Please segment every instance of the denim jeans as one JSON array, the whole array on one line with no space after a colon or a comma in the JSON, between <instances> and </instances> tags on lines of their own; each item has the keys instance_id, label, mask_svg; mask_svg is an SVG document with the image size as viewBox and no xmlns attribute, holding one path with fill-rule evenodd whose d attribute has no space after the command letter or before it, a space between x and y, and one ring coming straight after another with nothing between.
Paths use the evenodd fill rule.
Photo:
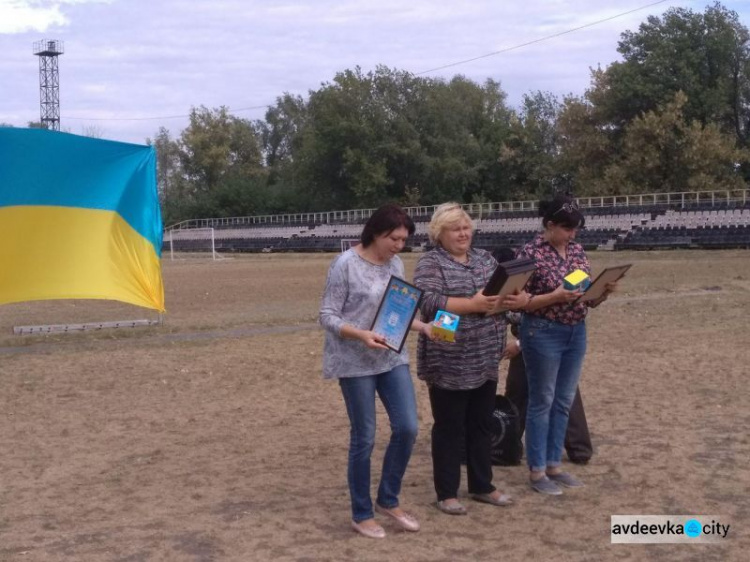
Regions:
<instances>
[{"instance_id":1,"label":"denim jeans","mask_svg":"<svg viewBox=\"0 0 750 562\"><path fill-rule=\"evenodd\" d=\"M560 466L570 408L576 393L586 349L586 329L585 322L569 325L530 315L524 314L521 322L520 331L523 357L526 367L529 395L526 422L526 448L527 462L531 471L542 471L549 467Z\"/></svg>"},{"instance_id":2,"label":"denim jeans","mask_svg":"<svg viewBox=\"0 0 750 562\"><path fill-rule=\"evenodd\" d=\"M408 365L400 365L387 372L370 376L343 378L339 380L351 426L347 474L351 500L353 521L358 522L374 517L373 505L370 494L370 460L375 441L376 425L375 395L379 396L389 417L391 436L384 457L381 477L376 500L379 505L386 508L398 507L402 480L416 440L418 426L415 393Z\"/></svg>"},{"instance_id":3,"label":"denim jeans","mask_svg":"<svg viewBox=\"0 0 750 562\"><path fill-rule=\"evenodd\" d=\"M593 456L593 448L581 395L579 390L577 390L569 412L569 419L564 444L567 455L571 461L586 462ZM505 396L518 408L520 436L524 434L525 430L528 398L528 385L523 357L521 353L510 360L506 379Z\"/></svg>"}]
</instances>

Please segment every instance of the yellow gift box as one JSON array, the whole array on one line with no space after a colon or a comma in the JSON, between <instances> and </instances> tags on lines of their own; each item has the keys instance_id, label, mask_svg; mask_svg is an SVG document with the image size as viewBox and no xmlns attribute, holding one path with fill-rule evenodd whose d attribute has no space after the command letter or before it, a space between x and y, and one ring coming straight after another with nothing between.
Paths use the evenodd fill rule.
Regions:
<instances>
[{"instance_id":1,"label":"yellow gift box","mask_svg":"<svg viewBox=\"0 0 750 562\"><path fill-rule=\"evenodd\" d=\"M568 274L564 279L564 288L568 290L576 290L580 289L585 290L591 285L590 277L587 273L579 269L578 269Z\"/></svg>"},{"instance_id":2,"label":"yellow gift box","mask_svg":"<svg viewBox=\"0 0 750 562\"><path fill-rule=\"evenodd\" d=\"M458 315L442 310L438 310L435 318L432 324L432 332L437 339L448 342L455 342L455 335L459 322L460 318Z\"/></svg>"}]
</instances>

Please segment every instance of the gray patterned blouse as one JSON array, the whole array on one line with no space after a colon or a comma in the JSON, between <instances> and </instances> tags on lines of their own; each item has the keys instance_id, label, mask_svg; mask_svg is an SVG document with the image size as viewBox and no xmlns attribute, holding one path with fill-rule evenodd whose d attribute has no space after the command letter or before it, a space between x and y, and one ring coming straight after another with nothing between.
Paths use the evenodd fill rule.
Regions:
<instances>
[{"instance_id":1,"label":"gray patterned blouse","mask_svg":"<svg viewBox=\"0 0 750 562\"><path fill-rule=\"evenodd\" d=\"M506 340L506 319L504 315L465 314L460 317L454 343L431 341L420 334L417 350L417 375L431 385L448 390L468 390L480 387L489 380L497 380L499 364ZM418 262L415 273L414 284L425 292L420 306L423 322L432 322L438 309L445 309L449 297L461 297L470 298L486 285L497 264L491 254L481 249L469 249L467 264L457 262L441 246L423 255Z\"/></svg>"},{"instance_id":2,"label":"gray patterned blouse","mask_svg":"<svg viewBox=\"0 0 750 562\"><path fill-rule=\"evenodd\" d=\"M358 340L341 338L340 332L343 325L347 324L359 329L369 330L371 326L391 275L404 279L404 266L400 258L396 255L383 265L372 264L357 254L354 249L349 249L334 260L330 266L319 314L319 321L326 330L323 357L323 378L331 379L366 376L387 372L400 365L409 363L406 345L400 354L390 350L370 349Z\"/></svg>"}]
</instances>

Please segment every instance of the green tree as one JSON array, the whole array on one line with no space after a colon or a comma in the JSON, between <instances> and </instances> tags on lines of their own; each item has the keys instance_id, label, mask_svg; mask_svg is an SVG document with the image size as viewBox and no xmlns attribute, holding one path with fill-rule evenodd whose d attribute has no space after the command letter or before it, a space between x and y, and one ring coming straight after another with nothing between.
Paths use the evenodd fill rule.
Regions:
<instances>
[{"instance_id":1,"label":"green tree","mask_svg":"<svg viewBox=\"0 0 750 562\"><path fill-rule=\"evenodd\" d=\"M748 161L748 150L736 148L733 136L722 132L717 124L711 123L705 125L696 119L689 123L684 115L684 109L688 102L686 95L678 91L673 101L665 105L663 109L648 112L634 119L625 129L622 157L605 171L605 177L610 181L606 193L666 192L741 188L743 183L737 168Z\"/></svg>"},{"instance_id":2,"label":"green tree","mask_svg":"<svg viewBox=\"0 0 750 562\"><path fill-rule=\"evenodd\" d=\"M265 214L278 211L273 208L273 196L267 184L265 176L256 174L251 176L236 172L229 172L222 179L219 185L209 193L199 193L194 206L194 212L196 217L206 218L211 217L234 217Z\"/></svg>"},{"instance_id":3,"label":"green tree","mask_svg":"<svg viewBox=\"0 0 750 562\"><path fill-rule=\"evenodd\" d=\"M312 128L306 137L307 145L318 160L312 167L318 199L322 202L328 199L333 208L364 205L368 206L385 197L388 179L385 161L380 148L382 122L385 117L383 108L375 103L374 94L376 77L373 73L363 74L360 68L336 74L332 84L328 84L310 96ZM330 198L319 192L327 183L330 187Z\"/></svg>"},{"instance_id":4,"label":"green tree","mask_svg":"<svg viewBox=\"0 0 750 562\"><path fill-rule=\"evenodd\" d=\"M172 224L186 218L191 218L186 214L193 210L192 194L182 171L180 147L179 143L171 137L170 132L161 126L154 139L146 139L146 143L153 146L156 152L157 188L162 209L162 213L165 224Z\"/></svg>"},{"instance_id":5,"label":"green tree","mask_svg":"<svg viewBox=\"0 0 750 562\"><path fill-rule=\"evenodd\" d=\"M610 126L621 132L627 124L640 115L670 102L678 91L683 91L687 97L683 112L688 122L697 121L703 125L716 123L725 131L735 134L740 145L747 146L750 118L750 35L736 13L716 2L701 14L682 8L670 8L662 18L650 15L637 32L627 31L622 34L618 49L624 60L612 63L607 69L593 72L593 87L588 96Z\"/></svg>"},{"instance_id":6,"label":"green tree","mask_svg":"<svg viewBox=\"0 0 750 562\"><path fill-rule=\"evenodd\" d=\"M559 144L560 148L556 164L557 173L574 179L577 195L598 195L609 191L611 183L605 182L604 175L607 168L617 157L619 150L617 135L613 128L606 125L599 109L584 98L570 96L564 100L556 124Z\"/></svg>"},{"instance_id":7,"label":"green tree","mask_svg":"<svg viewBox=\"0 0 750 562\"><path fill-rule=\"evenodd\" d=\"M461 76L457 76L448 82L437 80L425 81L422 96L416 109L416 127L419 132L421 153L417 156L420 160L420 184L424 204L435 204L450 200L469 201L491 199L507 194L509 189L508 177L503 164L498 157L501 145L508 135L512 112L505 105L506 96L498 82L490 80L481 86Z\"/></svg>"},{"instance_id":8,"label":"green tree","mask_svg":"<svg viewBox=\"0 0 750 562\"><path fill-rule=\"evenodd\" d=\"M276 104L268 109L265 115L265 120L259 120L255 126L259 134L263 153L266 165L271 168L279 168L292 161L295 149L299 142L300 136L307 120L307 105L301 97L286 93L276 100Z\"/></svg>"},{"instance_id":9,"label":"green tree","mask_svg":"<svg viewBox=\"0 0 750 562\"><path fill-rule=\"evenodd\" d=\"M539 91L524 96L519 114L511 119L509 135L501 147L500 160L505 164L511 186L511 198L545 197L553 180L558 174L558 162L561 149L558 122L563 106L553 94Z\"/></svg>"},{"instance_id":10,"label":"green tree","mask_svg":"<svg viewBox=\"0 0 750 562\"><path fill-rule=\"evenodd\" d=\"M202 106L191 110L189 125L182 133L179 141L181 164L184 174L196 192L209 192L217 186L225 174L229 171L251 175L262 172L262 157L257 134L251 122L231 115L226 107L211 110Z\"/></svg>"},{"instance_id":11,"label":"green tree","mask_svg":"<svg viewBox=\"0 0 750 562\"><path fill-rule=\"evenodd\" d=\"M304 178L296 185L308 194L307 202L311 209L338 209L359 206L375 206L387 199L400 197L413 176L414 155L418 150L417 135L407 117L412 87L416 86L415 81L408 73L392 71L380 66L376 71L365 74L358 68L337 74L332 82L311 93L308 105L308 120L293 155L295 166L295 178Z\"/></svg>"},{"instance_id":12,"label":"green tree","mask_svg":"<svg viewBox=\"0 0 750 562\"><path fill-rule=\"evenodd\" d=\"M283 181L294 186L299 201L309 209L334 209L376 206L387 200L405 201L412 205L437 203L450 199L469 201L509 192L509 184L503 165L498 158L499 146L507 134L511 112L505 105L505 95L497 82L489 81L482 86L459 76L448 82L417 77L405 72L380 67L375 71L364 74L359 68L337 74L332 82L311 93L303 127L297 128L297 134Z\"/></svg>"}]
</instances>

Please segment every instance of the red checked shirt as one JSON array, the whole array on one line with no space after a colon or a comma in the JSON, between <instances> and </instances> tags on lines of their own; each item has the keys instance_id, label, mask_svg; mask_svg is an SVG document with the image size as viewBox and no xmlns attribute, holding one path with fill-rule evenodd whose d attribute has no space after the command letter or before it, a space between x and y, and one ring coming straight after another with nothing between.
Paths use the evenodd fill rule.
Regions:
<instances>
[{"instance_id":1,"label":"red checked shirt","mask_svg":"<svg viewBox=\"0 0 750 562\"><path fill-rule=\"evenodd\" d=\"M536 260L536 270L526 286L526 291L532 295L540 295L551 293L563 283L564 277L577 269L583 270L590 275L591 273L589 261L582 246L574 241L569 242L565 259L543 238L545 234L541 233L519 250L518 257L529 257ZM576 324L584 320L588 311L588 306L584 303L573 304L567 303L559 303L538 309L528 314L570 325Z\"/></svg>"}]
</instances>

